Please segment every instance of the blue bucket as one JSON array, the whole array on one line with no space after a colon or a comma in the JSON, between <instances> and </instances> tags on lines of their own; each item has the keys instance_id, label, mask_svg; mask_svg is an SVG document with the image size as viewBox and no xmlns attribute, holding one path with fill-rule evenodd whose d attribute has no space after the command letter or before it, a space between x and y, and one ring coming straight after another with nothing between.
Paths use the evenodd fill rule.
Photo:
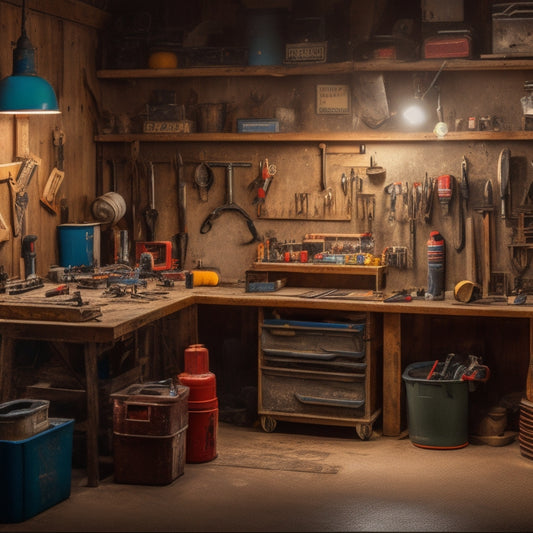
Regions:
<instances>
[{"instance_id":1,"label":"blue bucket","mask_svg":"<svg viewBox=\"0 0 533 533\"><path fill-rule=\"evenodd\" d=\"M59 262L61 267L86 266L99 266L100 256L100 225L97 223L83 223L81 224L62 224L57 226L59 247Z\"/></svg>"},{"instance_id":2,"label":"blue bucket","mask_svg":"<svg viewBox=\"0 0 533 533\"><path fill-rule=\"evenodd\" d=\"M252 9L248 11L247 28L248 58L249 65L275 65L282 64L284 55L284 47L282 17L282 11L274 9Z\"/></svg>"}]
</instances>

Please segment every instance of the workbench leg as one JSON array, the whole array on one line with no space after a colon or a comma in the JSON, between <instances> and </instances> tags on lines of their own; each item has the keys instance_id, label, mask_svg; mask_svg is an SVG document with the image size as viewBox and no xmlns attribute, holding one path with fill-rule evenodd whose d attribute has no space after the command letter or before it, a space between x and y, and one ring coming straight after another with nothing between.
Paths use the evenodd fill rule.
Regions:
<instances>
[{"instance_id":1,"label":"workbench leg","mask_svg":"<svg viewBox=\"0 0 533 533\"><path fill-rule=\"evenodd\" d=\"M98 442L99 420L98 383L97 361L98 357L97 347L95 343L86 343L84 346L84 352L86 379L87 411L87 464L88 486L93 487L98 486L99 478L99 457Z\"/></svg>"},{"instance_id":2,"label":"workbench leg","mask_svg":"<svg viewBox=\"0 0 533 533\"><path fill-rule=\"evenodd\" d=\"M401 388L402 384L401 379L401 314L395 313L385 313L383 319L383 428L383 436L398 436L401 431Z\"/></svg>"},{"instance_id":3,"label":"workbench leg","mask_svg":"<svg viewBox=\"0 0 533 533\"><path fill-rule=\"evenodd\" d=\"M11 390L11 384L13 377L12 373L13 371L13 363L15 344L15 339L2 335L0 346L0 401L5 402L10 400Z\"/></svg>"},{"instance_id":4,"label":"workbench leg","mask_svg":"<svg viewBox=\"0 0 533 533\"><path fill-rule=\"evenodd\" d=\"M526 398L529 402L533 402L533 318L529 318L529 366L527 370L526 389Z\"/></svg>"}]
</instances>

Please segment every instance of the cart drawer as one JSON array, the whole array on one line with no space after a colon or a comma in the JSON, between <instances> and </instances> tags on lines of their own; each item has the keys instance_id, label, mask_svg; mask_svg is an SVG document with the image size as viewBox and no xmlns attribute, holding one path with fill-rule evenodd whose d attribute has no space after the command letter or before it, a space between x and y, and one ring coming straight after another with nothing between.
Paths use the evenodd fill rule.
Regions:
<instances>
[{"instance_id":1,"label":"cart drawer","mask_svg":"<svg viewBox=\"0 0 533 533\"><path fill-rule=\"evenodd\" d=\"M271 319L266 319L263 323L261 338L263 352L273 355L285 355L290 358L292 353L300 359L319 360L325 361L342 360L351 361L365 359L365 341L364 337L365 325L352 323L342 324Z\"/></svg>"},{"instance_id":2,"label":"cart drawer","mask_svg":"<svg viewBox=\"0 0 533 533\"><path fill-rule=\"evenodd\" d=\"M306 371L266 367L262 368L260 401L262 410L336 418L362 418L365 413L365 376L358 374L310 372Z\"/></svg>"}]
</instances>

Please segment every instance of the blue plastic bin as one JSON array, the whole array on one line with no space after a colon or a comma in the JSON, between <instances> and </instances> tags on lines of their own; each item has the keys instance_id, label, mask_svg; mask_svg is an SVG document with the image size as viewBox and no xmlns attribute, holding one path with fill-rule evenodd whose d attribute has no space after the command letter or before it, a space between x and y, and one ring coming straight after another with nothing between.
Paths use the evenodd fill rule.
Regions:
<instances>
[{"instance_id":1,"label":"blue plastic bin","mask_svg":"<svg viewBox=\"0 0 533 533\"><path fill-rule=\"evenodd\" d=\"M0 470L1 474L0 493L0 523L9 523L20 522L32 517L69 497L71 489L72 451L74 420L69 419L49 418L50 428L24 440L0 440Z\"/></svg>"}]
</instances>

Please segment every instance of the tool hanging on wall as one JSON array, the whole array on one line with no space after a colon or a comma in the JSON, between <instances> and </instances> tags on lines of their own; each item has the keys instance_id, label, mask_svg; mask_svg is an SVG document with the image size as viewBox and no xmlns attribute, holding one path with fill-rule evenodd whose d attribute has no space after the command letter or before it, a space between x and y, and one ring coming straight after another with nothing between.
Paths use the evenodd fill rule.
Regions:
<instances>
[{"instance_id":1,"label":"tool hanging on wall","mask_svg":"<svg viewBox=\"0 0 533 533\"><path fill-rule=\"evenodd\" d=\"M260 180L258 180L257 196L252 203L257 206L257 217L261 216L261 212L265 202L268 190L273 178L277 171L276 165L269 164L267 157L265 160L260 162Z\"/></svg>"},{"instance_id":2,"label":"tool hanging on wall","mask_svg":"<svg viewBox=\"0 0 533 533\"><path fill-rule=\"evenodd\" d=\"M206 218L202 224L199 233L204 234L210 231L212 227L212 222L225 212L229 211L233 211L238 213L244 217L247 223L248 228L252 236L251 240L242 244L251 244L255 242L261 241L251 217L247 214L245 210L233 202L233 171L234 167L252 167L251 163L229 162L209 162L210 167L224 167L226 170L226 203L214 209Z\"/></svg>"},{"instance_id":3,"label":"tool hanging on wall","mask_svg":"<svg viewBox=\"0 0 533 533\"><path fill-rule=\"evenodd\" d=\"M509 174L510 152L509 148L505 148L500 151L498 162L498 180L500 188L501 212L501 218L506 220L507 216L507 211L506 206L508 194L509 182Z\"/></svg>"},{"instance_id":4,"label":"tool hanging on wall","mask_svg":"<svg viewBox=\"0 0 533 533\"><path fill-rule=\"evenodd\" d=\"M396 220L396 204L397 198L402 192L402 182L393 182L385 187L385 192L390 195L390 207L388 221L390 223L394 223Z\"/></svg>"},{"instance_id":5,"label":"tool hanging on wall","mask_svg":"<svg viewBox=\"0 0 533 533\"><path fill-rule=\"evenodd\" d=\"M143 214L146 226L147 241L155 241L155 229L158 216L158 212L155 207L155 178L154 165L152 161L148 162L149 174L149 187L148 191L149 205L143 210Z\"/></svg>"},{"instance_id":6,"label":"tool hanging on wall","mask_svg":"<svg viewBox=\"0 0 533 533\"><path fill-rule=\"evenodd\" d=\"M55 128L53 134L53 143L56 156L56 167L53 168L48 179L40 199L41 204L52 214L55 215L59 214L60 207L59 206L56 199L57 193L61 185L64 178L64 171L63 167L64 157L64 144L65 136L63 131L58 128Z\"/></svg>"},{"instance_id":7,"label":"tool hanging on wall","mask_svg":"<svg viewBox=\"0 0 533 533\"><path fill-rule=\"evenodd\" d=\"M459 242L454 244L456 252L460 253L464 249L466 236L465 225L465 221L468 210L469 189L468 180L468 170L467 161L464 154L461 163L461 181L457 191L459 222Z\"/></svg>"},{"instance_id":8,"label":"tool hanging on wall","mask_svg":"<svg viewBox=\"0 0 533 533\"><path fill-rule=\"evenodd\" d=\"M485 299L489 294L489 289L491 265L491 215L494 211L493 200L492 184L491 180L487 180L484 186L484 206L474 208L475 211L481 213L482 217L483 231L482 273L482 295Z\"/></svg>"},{"instance_id":9,"label":"tool hanging on wall","mask_svg":"<svg viewBox=\"0 0 533 533\"><path fill-rule=\"evenodd\" d=\"M431 224L434 193L434 178L429 178L426 172L425 176L423 188L423 216L425 224Z\"/></svg>"},{"instance_id":10,"label":"tool hanging on wall","mask_svg":"<svg viewBox=\"0 0 533 533\"><path fill-rule=\"evenodd\" d=\"M410 250L409 264L410 268L414 268L416 264L416 228L417 220L422 194L422 184L418 182L414 182L409 190L408 206L409 220L410 242L409 246Z\"/></svg>"},{"instance_id":11,"label":"tool hanging on wall","mask_svg":"<svg viewBox=\"0 0 533 533\"><path fill-rule=\"evenodd\" d=\"M205 162L201 162L196 168L194 174L194 186L198 189L199 193L200 200L204 202L208 202L208 192L212 185L214 181L214 175L212 169Z\"/></svg>"},{"instance_id":12,"label":"tool hanging on wall","mask_svg":"<svg viewBox=\"0 0 533 533\"><path fill-rule=\"evenodd\" d=\"M8 182L10 188L12 204L13 226L13 234L15 237L19 236L22 230L24 215L29 201L28 192L28 188L36 168L41 163L35 157L30 157L23 160L16 178L14 180L10 174Z\"/></svg>"},{"instance_id":13,"label":"tool hanging on wall","mask_svg":"<svg viewBox=\"0 0 533 533\"><path fill-rule=\"evenodd\" d=\"M183 160L179 151L173 160L173 166L176 173L178 201L178 233L174 235L172 239L173 245L173 257L178 263L179 269L183 270L184 268L187 253L188 241L188 237L186 215L186 186L183 174ZM208 169L207 165L201 164ZM210 169L212 176L212 170Z\"/></svg>"},{"instance_id":14,"label":"tool hanging on wall","mask_svg":"<svg viewBox=\"0 0 533 533\"><path fill-rule=\"evenodd\" d=\"M442 209L444 216L449 216L449 207L451 202L453 190L454 181L454 177L448 174L446 175L442 175L437 178L437 191L438 199Z\"/></svg>"}]
</instances>

